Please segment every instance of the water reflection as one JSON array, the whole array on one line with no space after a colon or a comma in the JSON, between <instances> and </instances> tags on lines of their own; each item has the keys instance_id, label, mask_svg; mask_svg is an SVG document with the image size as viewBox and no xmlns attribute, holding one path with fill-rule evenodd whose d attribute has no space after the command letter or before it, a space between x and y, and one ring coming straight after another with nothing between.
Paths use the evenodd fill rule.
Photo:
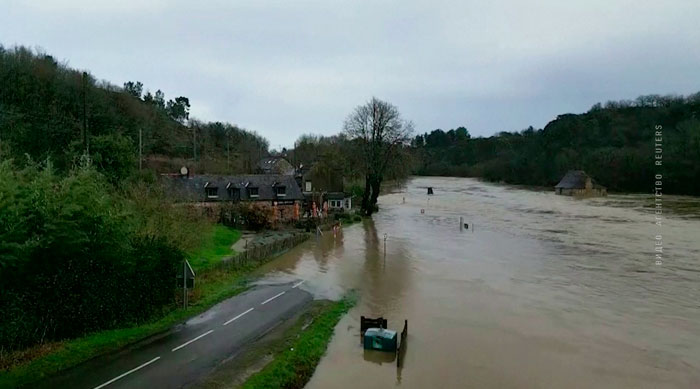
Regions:
<instances>
[{"instance_id":1,"label":"water reflection","mask_svg":"<svg viewBox=\"0 0 700 389\"><path fill-rule=\"evenodd\" d=\"M396 353L392 352L385 352L373 350L364 350L363 355L363 360L370 362L380 365L388 363L395 365L396 363Z\"/></svg>"}]
</instances>

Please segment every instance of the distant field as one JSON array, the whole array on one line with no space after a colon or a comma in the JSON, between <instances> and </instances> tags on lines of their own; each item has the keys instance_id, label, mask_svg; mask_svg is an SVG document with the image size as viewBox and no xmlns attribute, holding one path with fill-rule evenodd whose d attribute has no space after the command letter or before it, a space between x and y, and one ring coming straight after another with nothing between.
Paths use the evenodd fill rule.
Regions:
<instances>
[{"instance_id":1,"label":"distant field","mask_svg":"<svg viewBox=\"0 0 700 389\"><path fill-rule=\"evenodd\" d=\"M217 224L208 232L208 236L205 237L201 246L198 250L188 253L190 263L195 271L204 270L210 268L221 261L224 258L235 254L235 251L230 248L241 237L241 231L232 228Z\"/></svg>"}]
</instances>

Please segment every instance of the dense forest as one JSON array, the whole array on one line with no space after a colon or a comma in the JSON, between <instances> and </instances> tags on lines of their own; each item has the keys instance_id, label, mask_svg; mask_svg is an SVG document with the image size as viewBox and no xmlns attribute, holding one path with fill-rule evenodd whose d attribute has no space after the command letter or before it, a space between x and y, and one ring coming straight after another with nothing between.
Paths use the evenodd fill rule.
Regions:
<instances>
[{"instance_id":1,"label":"dense forest","mask_svg":"<svg viewBox=\"0 0 700 389\"><path fill-rule=\"evenodd\" d=\"M414 173L421 175L466 176L480 177L491 181L540 186L554 186L569 169L583 169L612 191L631 192L651 192L653 188L655 174L663 174L664 193L700 195L700 92L689 96L642 96L633 101L621 101L595 104L586 114L561 114L542 129L528 128L518 132L502 132L494 136L471 138L466 128L462 127L450 131L437 130L417 136L411 141L416 162ZM655 150L658 142L663 154L662 167L655 165ZM655 133L660 125L662 129L661 143L656 141Z\"/></svg>"}]
</instances>

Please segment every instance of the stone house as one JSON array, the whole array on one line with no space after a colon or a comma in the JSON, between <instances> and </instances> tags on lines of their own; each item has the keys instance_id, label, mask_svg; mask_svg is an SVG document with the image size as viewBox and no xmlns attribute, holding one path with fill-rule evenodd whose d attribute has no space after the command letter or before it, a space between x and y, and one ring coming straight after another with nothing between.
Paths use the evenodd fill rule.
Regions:
<instances>
[{"instance_id":1,"label":"stone house","mask_svg":"<svg viewBox=\"0 0 700 389\"><path fill-rule=\"evenodd\" d=\"M191 203L201 207L207 208L209 213L216 215L220 212L222 205L242 203L248 204L253 207L269 209L272 222L291 222L299 219L304 197L297 183L292 175L263 174L262 175L220 176L216 175L172 176L166 178L168 192L178 201Z\"/></svg>"},{"instance_id":2,"label":"stone house","mask_svg":"<svg viewBox=\"0 0 700 389\"><path fill-rule=\"evenodd\" d=\"M567 172L565 176L561 180L555 187L555 194L561 195L578 196L584 197L605 196L607 195L607 189L603 186L595 182L594 179L581 170L572 170Z\"/></svg>"}]
</instances>

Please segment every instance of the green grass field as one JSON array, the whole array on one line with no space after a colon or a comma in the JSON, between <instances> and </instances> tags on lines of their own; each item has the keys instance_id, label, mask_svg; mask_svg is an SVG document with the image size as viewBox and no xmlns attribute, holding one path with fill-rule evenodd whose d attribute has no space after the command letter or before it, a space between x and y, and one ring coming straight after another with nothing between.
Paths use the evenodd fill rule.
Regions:
<instances>
[{"instance_id":1,"label":"green grass field","mask_svg":"<svg viewBox=\"0 0 700 389\"><path fill-rule=\"evenodd\" d=\"M219 262L224 258L235 254L231 247L234 243L240 239L241 231L218 224L213 227L208 235L204 239L200 248L192 252L188 253L189 261L195 272L208 269Z\"/></svg>"}]
</instances>

